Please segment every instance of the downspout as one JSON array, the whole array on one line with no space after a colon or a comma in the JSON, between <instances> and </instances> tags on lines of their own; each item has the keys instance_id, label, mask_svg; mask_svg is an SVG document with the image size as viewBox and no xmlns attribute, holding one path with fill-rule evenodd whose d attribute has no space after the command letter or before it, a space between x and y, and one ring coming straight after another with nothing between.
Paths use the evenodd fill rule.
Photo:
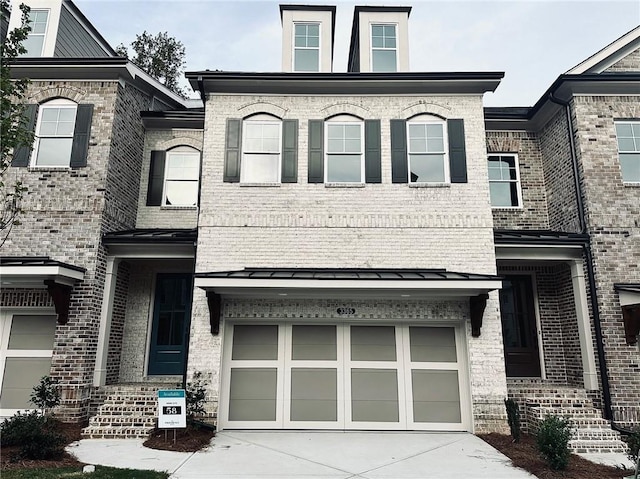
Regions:
<instances>
[{"instance_id":1,"label":"downspout","mask_svg":"<svg viewBox=\"0 0 640 479\"><path fill-rule=\"evenodd\" d=\"M613 421L612 405L611 400L609 379L603 342L603 338L600 320L600 313L597 299L595 277L591 247L591 239L587 229L585 217L585 210L582 195L582 189L579 178L579 171L575 143L573 133L573 122L572 122L570 105L568 101L564 101L554 96L553 91L549 96L550 101L564 107L566 117L568 132L571 158L576 195L580 233L586 234L588 238L587 243L583 245L586 262L587 279L589 284L591 305L594 319L594 328L602 388L604 407L604 413L605 419L610 420L612 428L616 430L620 430Z\"/></svg>"}]
</instances>

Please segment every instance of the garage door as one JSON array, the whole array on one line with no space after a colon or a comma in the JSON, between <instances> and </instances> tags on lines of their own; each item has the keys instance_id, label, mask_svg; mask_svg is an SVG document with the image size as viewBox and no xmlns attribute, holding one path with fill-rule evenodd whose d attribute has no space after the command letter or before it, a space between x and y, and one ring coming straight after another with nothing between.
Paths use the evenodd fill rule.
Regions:
<instances>
[{"instance_id":1,"label":"garage door","mask_svg":"<svg viewBox=\"0 0 640 479\"><path fill-rule=\"evenodd\" d=\"M222 397L219 426L223 428L280 429L378 429L401 430L470 430L469 400L461 356L463 349L459 327L453 326L375 325L345 324L316 325L302 324L238 324L230 324L226 329Z\"/></svg>"}]
</instances>

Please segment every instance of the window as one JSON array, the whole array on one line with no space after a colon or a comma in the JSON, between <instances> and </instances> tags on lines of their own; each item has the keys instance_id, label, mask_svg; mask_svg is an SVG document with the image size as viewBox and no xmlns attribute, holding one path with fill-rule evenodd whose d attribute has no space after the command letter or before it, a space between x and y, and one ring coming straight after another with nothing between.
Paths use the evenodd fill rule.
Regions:
<instances>
[{"instance_id":1,"label":"window","mask_svg":"<svg viewBox=\"0 0 640 479\"><path fill-rule=\"evenodd\" d=\"M164 187L163 201L163 205L170 206L197 206L200 159L200 152L190 147L178 147L167 152Z\"/></svg>"},{"instance_id":2,"label":"window","mask_svg":"<svg viewBox=\"0 0 640 479\"><path fill-rule=\"evenodd\" d=\"M502 154L500 155L490 155L488 159L488 167L491 204L494 207L521 207L519 172L517 155L513 154Z\"/></svg>"},{"instance_id":3,"label":"window","mask_svg":"<svg viewBox=\"0 0 640 479\"><path fill-rule=\"evenodd\" d=\"M362 183L364 178L363 129L363 122L355 118L344 115L331 119L325 123L326 133L326 154L325 181L331 183Z\"/></svg>"},{"instance_id":4,"label":"window","mask_svg":"<svg viewBox=\"0 0 640 479\"><path fill-rule=\"evenodd\" d=\"M35 133L35 141L32 156L32 166L45 167L69 167L72 150L76 116L77 104L70 100L62 99L56 99L41 105L39 109Z\"/></svg>"},{"instance_id":5,"label":"window","mask_svg":"<svg viewBox=\"0 0 640 479\"><path fill-rule=\"evenodd\" d=\"M409 179L410 183L441 183L449 180L448 163L446 159L445 122L434 117L422 116L411 120L407 123L408 145Z\"/></svg>"},{"instance_id":6,"label":"window","mask_svg":"<svg viewBox=\"0 0 640 479\"><path fill-rule=\"evenodd\" d=\"M240 182L245 183L276 183L280 181L281 159L281 121L268 115L257 115L243 122L242 164Z\"/></svg>"},{"instance_id":7,"label":"window","mask_svg":"<svg viewBox=\"0 0 640 479\"><path fill-rule=\"evenodd\" d=\"M296 23L294 26L294 60L293 71L298 72L319 72L319 66L320 25L315 23Z\"/></svg>"},{"instance_id":8,"label":"window","mask_svg":"<svg viewBox=\"0 0 640 479\"><path fill-rule=\"evenodd\" d=\"M621 121L615 123L619 158L623 181L631 183L640 183L640 121Z\"/></svg>"},{"instance_id":9,"label":"window","mask_svg":"<svg viewBox=\"0 0 640 479\"><path fill-rule=\"evenodd\" d=\"M42 57L48 18L49 10L31 10L29 14L29 22L31 30L22 45L28 50L23 56L34 57Z\"/></svg>"},{"instance_id":10,"label":"window","mask_svg":"<svg viewBox=\"0 0 640 479\"><path fill-rule=\"evenodd\" d=\"M372 49L371 56L372 72L393 72L397 71L397 55L396 24L373 24L371 27L371 43Z\"/></svg>"}]
</instances>

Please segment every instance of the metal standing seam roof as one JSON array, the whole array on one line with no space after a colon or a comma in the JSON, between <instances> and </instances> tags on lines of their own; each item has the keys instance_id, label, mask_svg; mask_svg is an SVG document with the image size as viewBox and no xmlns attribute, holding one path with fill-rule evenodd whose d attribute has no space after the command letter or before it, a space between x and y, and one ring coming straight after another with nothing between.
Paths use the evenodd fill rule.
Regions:
<instances>
[{"instance_id":1,"label":"metal standing seam roof","mask_svg":"<svg viewBox=\"0 0 640 479\"><path fill-rule=\"evenodd\" d=\"M362 268L358 269L308 268L246 268L242 270L215 272L195 273L196 278L260 279L293 280L374 280L428 281L433 280L466 280L470 281L487 280L501 280L502 276L470 273L450 272L443 269L375 269Z\"/></svg>"},{"instance_id":2,"label":"metal standing seam roof","mask_svg":"<svg viewBox=\"0 0 640 479\"><path fill-rule=\"evenodd\" d=\"M17 257L19 256L0 256L0 266L10 267L8 266L34 267L53 266L62 267L81 272L86 272L85 268L62 262L54 260L47 256Z\"/></svg>"},{"instance_id":3,"label":"metal standing seam roof","mask_svg":"<svg viewBox=\"0 0 640 479\"><path fill-rule=\"evenodd\" d=\"M194 243L197 238L197 229L134 229L107 233L103 235L103 244L111 244L134 243L146 244L151 243L172 243L177 244Z\"/></svg>"},{"instance_id":4,"label":"metal standing seam roof","mask_svg":"<svg viewBox=\"0 0 640 479\"><path fill-rule=\"evenodd\" d=\"M496 244L529 244L546 245L550 244L557 245L583 245L589 243L589 238L588 234L578 233L559 232L547 230L494 230L494 239Z\"/></svg>"}]
</instances>

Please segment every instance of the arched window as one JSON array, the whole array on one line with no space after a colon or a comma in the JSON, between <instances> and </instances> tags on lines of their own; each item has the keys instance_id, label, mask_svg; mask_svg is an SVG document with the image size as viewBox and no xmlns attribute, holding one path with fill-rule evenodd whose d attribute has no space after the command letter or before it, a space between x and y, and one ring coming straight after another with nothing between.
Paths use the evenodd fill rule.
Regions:
<instances>
[{"instance_id":1,"label":"arched window","mask_svg":"<svg viewBox=\"0 0 640 479\"><path fill-rule=\"evenodd\" d=\"M279 118L266 114L258 114L245 119L242 126L242 154L240 178L241 183L280 183L282 136L282 122Z\"/></svg>"},{"instance_id":2,"label":"arched window","mask_svg":"<svg viewBox=\"0 0 640 479\"><path fill-rule=\"evenodd\" d=\"M360 119L350 115L339 115L325 121L325 182L332 183L363 183L365 170L364 155L364 122Z\"/></svg>"},{"instance_id":3,"label":"arched window","mask_svg":"<svg viewBox=\"0 0 640 479\"><path fill-rule=\"evenodd\" d=\"M77 103L67 99L55 99L39 105L35 134L35 140L30 165L38 167L69 167L71 158L77 110Z\"/></svg>"},{"instance_id":4,"label":"arched window","mask_svg":"<svg viewBox=\"0 0 640 479\"><path fill-rule=\"evenodd\" d=\"M420 115L407 121L407 145L409 177L409 183L443 183L449 181L449 168L447 156L447 124L443 119L429 115Z\"/></svg>"},{"instance_id":5,"label":"arched window","mask_svg":"<svg viewBox=\"0 0 640 479\"><path fill-rule=\"evenodd\" d=\"M167 151L162 201L162 205L167 206L196 206L198 198L199 179L200 173L200 152L192 147L180 146Z\"/></svg>"}]
</instances>

